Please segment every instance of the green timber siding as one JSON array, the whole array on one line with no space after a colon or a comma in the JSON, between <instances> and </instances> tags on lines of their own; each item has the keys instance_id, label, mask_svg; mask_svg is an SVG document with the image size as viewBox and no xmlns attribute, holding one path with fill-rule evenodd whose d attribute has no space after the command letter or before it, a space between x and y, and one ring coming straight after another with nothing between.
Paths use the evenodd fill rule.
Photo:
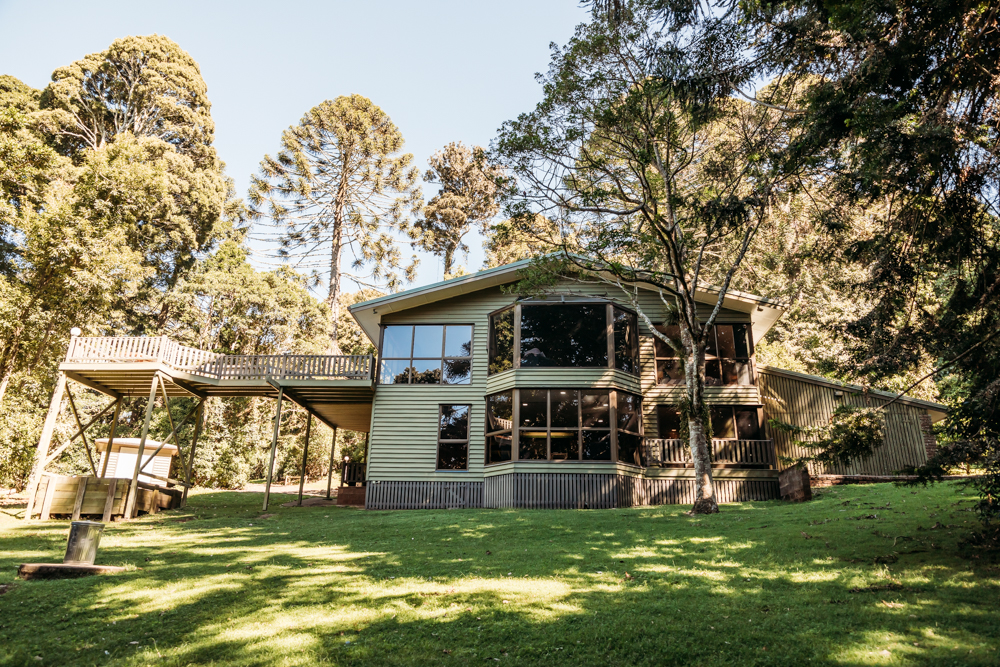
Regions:
<instances>
[{"instance_id":1,"label":"green timber siding","mask_svg":"<svg viewBox=\"0 0 1000 667\"><path fill-rule=\"evenodd\" d=\"M834 385L823 379L771 368L764 368L759 370L759 387L763 398L765 418L801 427L826 426L838 405L873 406L883 405L891 399ZM871 457L848 466L826 466L810 465L810 473L817 474L858 475L891 475L907 465L919 465L927 461L927 456L924 434L921 428L921 416L927 415L927 410L902 399L887 408L885 442ZM803 438L766 425L766 432L774 441L780 469L788 466L779 459L805 456L810 454L809 450L795 444L794 440ZM834 395L837 391L842 392L841 398Z\"/></svg>"},{"instance_id":2,"label":"green timber siding","mask_svg":"<svg viewBox=\"0 0 1000 667\"><path fill-rule=\"evenodd\" d=\"M515 296L494 287L382 316L381 324L474 324L472 383L468 385L378 385L373 402L371 436L367 474L368 480L429 481L452 482L482 480L484 475L485 395L514 387L554 387L577 388L615 386L627 391L638 392L655 382L651 362L652 340L650 330L639 320L642 381L638 384L634 376L608 369L520 369L500 374L487 380L489 314L515 302ZM438 406L443 403L472 405L470 424L469 467L467 472L436 471L437 425ZM570 297L602 298L630 308L628 301L610 287L567 283L553 289L551 298ZM665 309L657 294L647 291L640 296L640 305L654 323L665 319ZM719 322L748 322L749 318L744 313L722 310ZM704 318L710 314L712 306L706 303L700 313ZM552 472L553 463L534 463ZM644 407L647 424L651 408Z\"/></svg>"}]
</instances>

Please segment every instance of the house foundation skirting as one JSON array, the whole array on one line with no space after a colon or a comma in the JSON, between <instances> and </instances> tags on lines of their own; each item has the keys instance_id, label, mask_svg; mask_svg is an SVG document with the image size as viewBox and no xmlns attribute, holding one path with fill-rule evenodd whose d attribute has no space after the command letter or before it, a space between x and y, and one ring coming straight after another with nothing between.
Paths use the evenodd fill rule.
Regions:
<instances>
[{"instance_id":1,"label":"house foundation skirting","mask_svg":"<svg viewBox=\"0 0 1000 667\"><path fill-rule=\"evenodd\" d=\"M488 477L482 482L387 481L371 481L366 488L365 508L370 509L518 508L551 509L594 509L673 504L689 504L694 502L695 482L690 478L648 478L612 474L510 473ZM774 500L781 497L777 479L715 479L716 497L720 503L744 502L754 500Z\"/></svg>"}]
</instances>

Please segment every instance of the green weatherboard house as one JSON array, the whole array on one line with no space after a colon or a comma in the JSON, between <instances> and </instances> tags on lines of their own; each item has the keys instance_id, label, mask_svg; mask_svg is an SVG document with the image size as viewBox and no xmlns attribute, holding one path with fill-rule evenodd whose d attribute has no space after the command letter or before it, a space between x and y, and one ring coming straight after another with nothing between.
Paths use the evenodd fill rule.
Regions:
<instances>
[{"instance_id":1,"label":"green weatherboard house","mask_svg":"<svg viewBox=\"0 0 1000 667\"><path fill-rule=\"evenodd\" d=\"M349 310L378 348L367 467L366 507L374 509L466 507L603 507L692 502L694 483L687 442L680 440L679 402L684 392L683 369L670 348L657 341L615 287L564 282L541 298L521 298L502 289L516 282L524 261L357 304ZM823 378L756 365L753 348L782 314L781 305L750 294L727 295L708 350L706 395L711 405L713 473L720 502L777 498L782 457L801 455L791 437L766 425L768 418L803 426L825 424L839 403L878 405L896 395L836 384ZM846 469L811 471L815 474L890 475L905 465L923 463L935 447L930 425L946 413L942 405L903 397L888 408L884 446L870 459ZM660 295L651 291L639 300L653 323L665 319ZM705 318L718 295L705 293Z\"/></svg>"},{"instance_id":2,"label":"green weatherboard house","mask_svg":"<svg viewBox=\"0 0 1000 667\"><path fill-rule=\"evenodd\" d=\"M378 355L228 355L187 347L165 337L72 337L58 378L38 446L26 517L46 517L68 503L74 514L133 515L139 510L183 503L204 422L204 401L221 396L274 397L277 415L290 401L330 427L370 433L366 471L347 465L348 477L365 483L343 492L371 508L522 507L585 508L692 502L694 482L688 444L680 438L679 402L685 391L682 367L670 348L659 342L615 287L564 281L541 298L521 298L511 292L525 261L360 303L349 310L378 349ZM719 502L778 498L782 461L803 454L787 433L770 428L768 419L801 426L825 425L839 404L874 405L892 402L885 411L884 443L870 459L842 469L812 469L812 474L891 475L905 466L923 463L935 447L930 424L946 415L943 406L756 364L753 349L783 312L779 304L750 294L732 293L726 297L708 349L706 396L711 406L713 475ZM111 397L102 414L113 410L112 440L125 398L149 396L135 461L152 459L169 443L180 448L173 472L154 477L161 487L140 479L141 469L116 481L105 465L90 478L50 475L44 469L69 443L49 452L64 393L72 396L68 380ZM190 444L177 442L172 432L165 442L146 444L154 402L159 399L196 399L186 418L196 421ZM638 295L642 310L655 324L666 319L660 295L650 291ZM276 420L267 470L272 471L281 420ZM704 293L706 318L718 294Z\"/></svg>"}]
</instances>

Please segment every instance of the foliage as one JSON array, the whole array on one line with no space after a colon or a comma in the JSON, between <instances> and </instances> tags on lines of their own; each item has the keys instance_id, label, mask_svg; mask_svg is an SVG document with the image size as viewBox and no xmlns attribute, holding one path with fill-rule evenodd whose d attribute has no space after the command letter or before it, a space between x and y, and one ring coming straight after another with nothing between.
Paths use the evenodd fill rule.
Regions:
<instances>
[{"instance_id":1,"label":"foliage","mask_svg":"<svg viewBox=\"0 0 1000 667\"><path fill-rule=\"evenodd\" d=\"M309 110L298 124L282 132L280 152L274 157L266 155L260 165L260 174L253 177L249 194L252 218L268 217L279 228L280 256L297 258L299 267L320 268L327 274L327 299L331 320L329 350L338 354L338 329L340 317L340 297L343 277L369 288L383 284L389 290L397 290L404 277L408 280L414 276L416 260L404 268L401 264L401 255L395 243L395 233L409 230L408 213L421 209L422 201L417 169L412 166L412 153L400 154L404 144L403 135L382 110L366 98L356 94L324 102ZM342 262L345 251L353 255L352 270L367 269L364 275L343 270Z\"/></svg>"},{"instance_id":2,"label":"foliage","mask_svg":"<svg viewBox=\"0 0 1000 667\"><path fill-rule=\"evenodd\" d=\"M194 491L187 508L106 526L97 563L128 566L129 571L115 576L38 583L15 580L17 564L60 560L65 550L66 522L53 521L27 525L0 511L0 585L7 589L0 597L0 661L6 664L217 665L350 664L354 665L494 663L516 665L772 665L817 664L994 665L1000 646L1000 571L958 546L961 528L971 521L971 498L954 484L911 490L885 484L816 490L812 503L746 502L711 520L686 516L678 506L601 510L479 510L368 512L336 507L280 507L295 496L273 495L267 518L261 518L261 494ZM100 609L100 614L75 614L80 607ZM920 512L924 505L938 516L928 521Z\"/></svg>"},{"instance_id":3,"label":"foliage","mask_svg":"<svg viewBox=\"0 0 1000 667\"><path fill-rule=\"evenodd\" d=\"M836 465L846 465L871 456L873 451L885 443L885 415L882 407L865 407L839 404L831 416L829 424L811 427L802 427L783 423L777 420L769 420L770 426L799 437L795 442L797 446L817 452L812 455L796 459L791 463L798 465L817 463L825 466Z\"/></svg>"},{"instance_id":4,"label":"foliage","mask_svg":"<svg viewBox=\"0 0 1000 667\"><path fill-rule=\"evenodd\" d=\"M468 248L461 240L475 224L484 231L488 222L498 211L496 181L504 172L498 167L487 164L485 153L481 147L468 148L460 142L451 142L428 159L429 168L424 176L425 181L441 185L441 190L424 206L423 215L413 224L413 232L419 246L443 257L445 278L452 276L456 250L468 254Z\"/></svg>"},{"instance_id":5,"label":"foliage","mask_svg":"<svg viewBox=\"0 0 1000 667\"><path fill-rule=\"evenodd\" d=\"M485 268L491 268L530 258L542 256L563 245L563 240L559 224L547 217L539 214L530 220L520 220L506 219L489 225L484 232L486 238L484 242L485 256ZM572 247L572 239L567 239L567 244Z\"/></svg>"}]
</instances>

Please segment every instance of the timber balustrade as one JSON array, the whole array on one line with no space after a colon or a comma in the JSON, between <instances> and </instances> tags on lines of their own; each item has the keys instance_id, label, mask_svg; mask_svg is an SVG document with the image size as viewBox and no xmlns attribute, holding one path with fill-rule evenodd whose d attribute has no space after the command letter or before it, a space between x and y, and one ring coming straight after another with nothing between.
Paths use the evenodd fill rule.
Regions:
<instances>
[{"instance_id":1,"label":"timber balustrade","mask_svg":"<svg viewBox=\"0 0 1000 667\"><path fill-rule=\"evenodd\" d=\"M711 458L713 464L724 465L736 465L746 467L776 467L777 462L773 440L756 440L712 439L711 444ZM685 440L677 439L645 439L647 462L652 466L692 466L692 461L689 443Z\"/></svg>"},{"instance_id":2,"label":"timber balustrade","mask_svg":"<svg viewBox=\"0 0 1000 667\"><path fill-rule=\"evenodd\" d=\"M155 337L75 337L71 341L65 361L73 363L113 363L160 362L174 369L223 380L300 379L368 379L372 377L373 357L369 355L224 355L182 345L165 336Z\"/></svg>"}]
</instances>

